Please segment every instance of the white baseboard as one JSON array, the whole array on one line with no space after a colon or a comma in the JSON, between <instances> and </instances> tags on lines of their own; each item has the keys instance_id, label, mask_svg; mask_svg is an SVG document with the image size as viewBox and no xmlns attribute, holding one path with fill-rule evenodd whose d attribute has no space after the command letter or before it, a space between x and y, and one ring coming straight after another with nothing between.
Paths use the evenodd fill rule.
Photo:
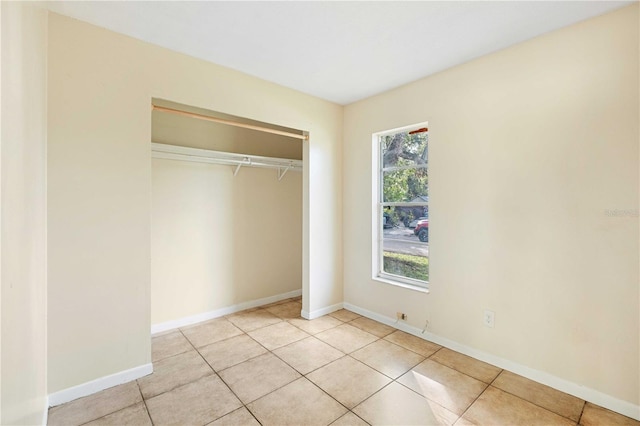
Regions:
<instances>
[{"instance_id":1,"label":"white baseboard","mask_svg":"<svg viewBox=\"0 0 640 426\"><path fill-rule=\"evenodd\" d=\"M151 325L151 334L156 334L162 332L171 330L205 321L227 315L247 309L264 305L299 296L303 293L301 289L285 293L255 300L249 301L207 312L205 312L190 316L157 324Z\"/></svg>"},{"instance_id":2,"label":"white baseboard","mask_svg":"<svg viewBox=\"0 0 640 426\"><path fill-rule=\"evenodd\" d=\"M309 312L304 310L301 311L301 316L306 319L311 320L341 309L343 308L343 303L339 303L330 306L313 311Z\"/></svg>"},{"instance_id":3,"label":"white baseboard","mask_svg":"<svg viewBox=\"0 0 640 426\"><path fill-rule=\"evenodd\" d=\"M53 393L48 396L48 402L49 406L55 406L86 396L93 394L108 388L132 381L152 373L154 368L151 363L103 377L66 389Z\"/></svg>"},{"instance_id":4,"label":"white baseboard","mask_svg":"<svg viewBox=\"0 0 640 426\"><path fill-rule=\"evenodd\" d=\"M348 303L344 303L344 308L366 317L458 352L509 371L597 405L640 421L640 406L611 396L598 391L566 380L558 377L491 354L489 354L429 332L422 333L421 329L406 324L396 320Z\"/></svg>"}]
</instances>

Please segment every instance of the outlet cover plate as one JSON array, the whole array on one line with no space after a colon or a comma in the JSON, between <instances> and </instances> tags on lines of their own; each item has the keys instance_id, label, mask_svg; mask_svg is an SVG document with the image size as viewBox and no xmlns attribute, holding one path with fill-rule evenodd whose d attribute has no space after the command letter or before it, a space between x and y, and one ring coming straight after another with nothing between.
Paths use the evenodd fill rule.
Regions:
<instances>
[{"instance_id":1,"label":"outlet cover plate","mask_svg":"<svg viewBox=\"0 0 640 426\"><path fill-rule=\"evenodd\" d=\"M495 322L495 312L490 310L484 310L483 322L485 326L490 328L494 328Z\"/></svg>"}]
</instances>

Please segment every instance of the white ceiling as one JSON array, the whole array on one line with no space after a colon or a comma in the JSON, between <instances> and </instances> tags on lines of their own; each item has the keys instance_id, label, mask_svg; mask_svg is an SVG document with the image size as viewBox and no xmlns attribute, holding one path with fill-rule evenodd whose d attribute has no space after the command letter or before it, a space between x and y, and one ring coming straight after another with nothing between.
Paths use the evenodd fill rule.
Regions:
<instances>
[{"instance_id":1,"label":"white ceiling","mask_svg":"<svg viewBox=\"0 0 640 426\"><path fill-rule=\"evenodd\" d=\"M114 2L74 1L48 2L49 9L120 33L250 74L340 104L347 104L376 94L545 33L632 3L620 1L400 1L383 2L357 1L353 2L263 1L182 1L118 1Z\"/></svg>"}]
</instances>

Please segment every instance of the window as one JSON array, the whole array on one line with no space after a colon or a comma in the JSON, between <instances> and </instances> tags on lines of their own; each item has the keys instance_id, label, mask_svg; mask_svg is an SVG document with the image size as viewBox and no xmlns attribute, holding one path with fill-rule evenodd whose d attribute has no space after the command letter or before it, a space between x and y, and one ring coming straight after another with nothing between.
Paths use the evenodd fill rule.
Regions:
<instances>
[{"instance_id":1,"label":"window","mask_svg":"<svg viewBox=\"0 0 640 426\"><path fill-rule=\"evenodd\" d=\"M429 280L429 200L428 157L428 131L425 125L419 125L407 128L375 134L373 139L378 156L376 185L378 197L376 206L377 230L374 245L374 261L377 265L375 272L377 278L397 284L426 288Z\"/></svg>"}]
</instances>

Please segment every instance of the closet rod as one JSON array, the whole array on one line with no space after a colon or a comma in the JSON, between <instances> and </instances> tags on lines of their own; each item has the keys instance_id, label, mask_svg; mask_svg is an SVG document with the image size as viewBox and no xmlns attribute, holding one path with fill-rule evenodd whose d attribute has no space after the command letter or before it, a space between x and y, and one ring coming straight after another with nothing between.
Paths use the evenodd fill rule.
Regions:
<instances>
[{"instance_id":1,"label":"closet rod","mask_svg":"<svg viewBox=\"0 0 640 426\"><path fill-rule=\"evenodd\" d=\"M212 117L200 114L187 112L175 109L160 106L152 105L152 110L154 110L171 113L178 115L194 118L217 123L230 125L232 126L255 130L278 135L290 137L308 141L308 136L278 130L265 127L241 123L230 120Z\"/></svg>"},{"instance_id":2,"label":"closet rod","mask_svg":"<svg viewBox=\"0 0 640 426\"><path fill-rule=\"evenodd\" d=\"M152 157L155 158L215 164L236 166L234 176L238 171L241 166L281 169L288 169L291 171L302 171L303 163L301 160L259 156L255 155L215 151L203 149L156 143L152 143Z\"/></svg>"}]
</instances>

